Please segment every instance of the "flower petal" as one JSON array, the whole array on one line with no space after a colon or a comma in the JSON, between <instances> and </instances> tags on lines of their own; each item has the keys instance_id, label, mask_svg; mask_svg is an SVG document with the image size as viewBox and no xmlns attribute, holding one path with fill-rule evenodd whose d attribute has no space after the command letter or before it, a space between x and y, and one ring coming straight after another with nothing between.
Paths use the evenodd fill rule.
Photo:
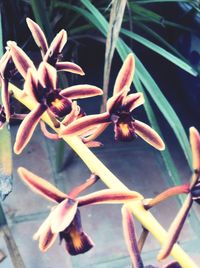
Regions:
<instances>
[{"instance_id":1,"label":"flower petal","mask_svg":"<svg viewBox=\"0 0 200 268\"><path fill-rule=\"evenodd\" d=\"M175 244L182 229L182 228L187 216L192 204L192 197L189 193L183 205L176 216L171 225L168 231L168 233L165 241L163 245L162 244L162 248L157 257L157 258L159 261L165 259L170 253L174 244Z\"/></svg>"},{"instance_id":2,"label":"flower petal","mask_svg":"<svg viewBox=\"0 0 200 268\"><path fill-rule=\"evenodd\" d=\"M50 138L48 139L56 140L60 139L59 135L56 133L51 133L47 130L46 125L41 119L40 124L40 126L41 130L45 137Z\"/></svg>"},{"instance_id":3,"label":"flower petal","mask_svg":"<svg viewBox=\"0 0 200 268\"><path fill-rule=\"evenodd\" d=\"M52 89L56 89L57 87L57 73L55 68L46 62L42 62L39 66L38 70L39 76L39 80L43 88Z\"/></svg>"},{"instance_id":4,"label":"flower petal","mask_svg":"<svg viewBox=\"0 0 200 268\"><path fill-rule=\"evenodd\" d=\"M70 255L75 255L82 254L90 250L94 245L94 244L90 237L84 232L83 233L82 226L81 222L80 213L78 209L77 212L73 221L69 228L60 233L60 238L65 240L65 245L67 250Z\"/></svg>"},{"instance_id":5,"label":"flower petal","mask_svg":"<svg viewBox=\"0 0 200 268\"><path fill-rule=\"evenodd\" d=\"M144 267L140 254L137 243L136 233L134 224L133 217L131 213L125 205L122 208L122 219L123 231L126 244L129 254L131 258L133 268L134 267Z\"/></svg>"},{"instance_id":6,"label":"flower petal","mask_svg":"<svg viewBox=\"0 0 200 268\"><path fill-rule=\"evenodd\" d=\"M76 101L75 101L73 102L72 103L72 107L71 105L72 109L71 112L65 116L66 117L62 120L62 124L61 126L62 128L64 124L66 126L71 123L77 119L80 114L81 116L81 110L80 106L78 106Z\"/></svg>"},{"instance_id":7,"label":"flower petal","mask_svg":"<svg viewBox=\"0 0 200 268\"><path fill-rule=\"evenodd\" d=\"M135 69L135 60L133 55L132 53L128 55L121 68L116 79L115 85L114 86L113 95L117 94L119 92L126 86L129 88L133 79L133 77Z\"/></svg>"},{"instance_id":8,"label":"flower petal","mask_svg":"<svg viewBox=\"0 0 200 268\"><path fill-rule=\"evenodd\" d=\"M156 131L151 128L151 127L144 123L140 121L136 120L132 123L134 124L136 134L140 136L142 138L148 143L154 147L159 150L163 150L165 149L165 145L163 141L159 135L158 135Z\"/></svg>"},{"instance_id":9,"label":"flower petal","mask_svg":"<svg viewBox=\"0 0 200 268\"><path fill-rule=\"evenodd\" d=\"M8 64L9 66L9 62L11 59L11 55L9 50L7 50L3 55L0 60L0 75L3 79L8 77L4 77L6 76L6 71Z\"/></svg>"},{"instance_id":10,"label":"flower petal","mask_svg":"<svg viewBox=\"0 0 200 268\"><path fill-rule=\"evenodd\" d=\"M72 198L76 198L79 194L86 190L94 184L96 183L99 178L99 177L94 174L90 174L92 175L82 184L76 187L71 191L70 191L68 195Z\"/></svg>"},{"instance_id":11,"label":"flower petal","mask_svg":"<svg viewBox=\"0 0 200 268\"><path fill-rule=\"evenodd\" d=\"M101 95L103 94L103 91L99 88L95 86L91 85L83 84L85 85L77 85L69 87L60 91L60 94L65 97L72 99L79 99L91 97Z\"/></svg>"},{"instance_id":12,"label":"flower petal","mask_svg":"<svg viewBox=\"0 0 200 268\"><path fill-rule=\"evenodd\" d=\"M100 124L109 122L110 121L110 117L108 113L101 113L103 114L85 116L73 122L61 130L61 135L81 135L90 130L93 129Z\"/></svg>"},{"instance_id":13,"label":"flower petal","mask_svg":"<svg viewBox=\"0 0 200 268\"><path fill-rule=\"evenodd\" d=\"M85 75L85 74L80 66L72 62L65 61L67 62L57 62L55 66L58 72L59 71L65 71L81 75L81 76Z\"/></svg>"},{"instance_id":14,"label":"flower petal","mask_svg":"<svg viewBox=\"0 0 200 268\"><path fill-rule=\"evenodd\" d=\"M29 68L31 68L35 69L35 67L32 61L28 56L21 48L16 45L16 43L12 41L8 41L7 43L9 48L10 48L10 52L12 57L12 59L18 71L23 77L25 80L27 72Z\"/></svg>"},{"instance_id":15,"label":"flower petal","mask_svg":"<svg viewBox=\"0 0 200 268\"><path fill-rule=\"evenodd\" d=\"M19 128L16 136L16 140L14 146L14 151L16 154L20 154L31 138L34 131L42 115L46 109L46 106L40 104L36 106L36 108L31 111L25 118L22 122Z\"/></svg>"},{"instance_id":16,"label":"flower petal","mask_svg":"<svg viewBox=\"0 0 200 268\"><path fill-rule=\"evenodd\" d=\"M4 109L4 110L6 117L6 121L8 122L10 118L10 96L8 88L8 81L4 79L0 80L2 81L2 88L1 92L2 102Z\"/></svg>"},{"instance_id":17,"label":"flower petal","mask_svg":"<svg viewBox=\"0 0 200 268\"><path fill-rule=\"evenodd\" d=\"M192 151L193 167L194 170L200 172L200 135L197 129L193 127L192 126L189 130L190 134L190 142Z\"/></svg>"},{"instance_id":18,"label":"flower petal","mask_svg":"<svg viewBox=\"0 0 200 268\"><path fill-rule=\"evenodd\" d=\"M48 62L53 65L56 63L63 49L63 48L67 41L67 33L63 28L55 37L49 47L49 48L46 53L44 57L44 60Z\"/></svg>"},{"instance_id":19,"label":"flower petal","mask_svg":"<svg viewBox=\"0 0 200 268\"><path fill-rule=\"evenodd\" d=\"M140 93L134 93L129 95L124 99L123 106L127 111L131 111L141 105L144 104L144 99L143 94L139 92Z\"/></svg>"},{"instance_id":20,"label":"flower petal","mask_svg":"<svg viewBox=\"0 0 200 268\"><path fill-rule=\"evenodd\" d=\"M123 101L127 94L129 90L129 88L125 86L121 91L114 95L110 98L108 99L107 104L107 111L111 114L118 110L122 105Z\"/></svg>"},{"instance_id":21,"label":"flower petal","mask_svg":"<svg viewBox=\"0 0 200 268\"><path fill-rule=\"evenodd\" d=\"M53 233L57 233L61 232L67 228L71 223L77 211L78 201L70 198L68 198L64 200L52 211L51 228L51 229Z\"/></svg>"},{"instance_id":22,"label":"flower petal","mask_svg":"<svg viewBox=\"0 0 200 268\"><path fill-rule=\"evenodd\" d=\"M102 190L86 195L77 198L78 202L78 206L92 205L95 204L114 203L114 204L123 203L127 201L133 201L139 199L143 199L142 195L134 191L119 191L115 190L105 189L106 190Z\"/></svg>"},{"instance_id":23,"label":"flower petal","mask_svg":"<svg viewBox=\"0 0 200 268\"><path fill-rule=\"evenodd\" d=\"M52 201L60 203L61 202L69 196L67 195L58 189L53 185L46 180L40 177L26 169L22 167L21 167L19 168L18 169L18 173L20 177L30 188L30 189L48 199Z\"/></svg>"},{"instance_id":24,"label":"flower petal","mask_svg":"<svg viewBox=\"0 0 200 268\"><path fill-rule=\"evenodd\" d=\"M52 233L50 226L49 227L49 228L44 231L46 232L44 232L40 235L39 242L39 248L42 252L46 252L54 243L58 235L57 233Z\"/></svg>"},{"instance_id":25,"label":"flower petal","mask_svg":"<svg viewBox=\"0 0 200 268\"><path fill-rule=\"evenodd\" d=\"M37 102L39 101L38 94L39 96L38 91L38 81L37 74L36 70L35 70L31 68L29 68L27 72L27 73L24 85L24 93L28 95L28 96L32 98L33 101Z\"/></svg>"},{"instance_id":26,"label":"flower petal","mask_svg":"<svg viewBox=\"0 0 200 268\"><path fill-rule=\"evenodd\" d=\"M28 26L37 45L41 50L41 51L43 57L47 51L48 47L47 41L45 36L42 30L39 25L29 18L26 18L26 21Z\"/></svg>"}]
</instances>

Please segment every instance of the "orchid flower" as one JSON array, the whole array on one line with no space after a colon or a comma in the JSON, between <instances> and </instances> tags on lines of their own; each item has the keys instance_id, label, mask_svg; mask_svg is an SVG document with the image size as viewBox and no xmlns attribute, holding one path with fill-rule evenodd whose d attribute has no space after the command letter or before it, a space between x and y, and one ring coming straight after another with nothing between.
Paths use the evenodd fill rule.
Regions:
<instances>
[{"instance_id":1,"label":"orchid flower","mask_svg":"<svg viewBox=\"0 0 200 268\"><path fill-rule=\"evenodd\" d=\"M44 112L48 111L50 115L62 117L70 113L72 108L72 99L77 99L95 96L102 94L102 90L97 87L90 85L77 85L73 86L60 90L57 85L57 74L56 69L46 62L42 62L39 67L37 71L33 68L28 69L24 85L23 96L28 96L36 105L34 109L26 116L19 128L17 134L15 143L14 148L15 153L19 154L23 149L29 141L34 131Z\"/></svg>"},{"instance_id":2,"label":"orchid flower","mask_svg":"<svg viewBox=\"0 0 200 268\"><path fill-rule=\"evenodd\" d=\"M183 204L177 215L170 226L166 240L158 256L158 259L161 260L167 257L170 253L173 246L176 242L178 238L183 226L190 209L193 203L193 201L196 201L199 205L200 203L200 135L197 129L193 127L191 127L189 131L190 131L190 141L192 154L193 166L193 174L190 183L188 187L188 193L184 203Z\"/></svg>"},{"instance_id":3,"label":"orchid flower","mask_svg":"<svg viewBox=\"0 0 200 268\"><path fill-rule=\"evenodd\" d=\"M64 240L67 251L72 255L82 254L92 248L94 244L89 236L83 231L81 221L80 212L78 207L88 205L108 203L124 203L130 201L141 201L143 197L139 193L132 191L101 190L84 196L76 197L83 191L96 182L97 177L93 175L92 177L83 184L75 188L67 195L45 180L43 178L39 177L23 167L19 167L18 172L22 180L35 192L57 204L57 205L53 207L49 215L34 235L34 239L39 239L39 247L41 251L47 251L54 243L59 234L61 240Z\"/></svg>"},{"instance_id":4,"label":"orchid flower","mask_svg":"<svg viewBox=\"0 0 200 268\"><path fill-rule=\"evenodd\" d=\"M142 93L138 93L128 94L134 73L135 67L135 63L133 54L129 54L126 59L118 75L114 86L113 95L107 102L107 111L104 113L96 115L92 115L86 116L77 120L73 122L61 131L61 135L80 135L85 132L97 127L98 136L110 123L114 124L115 139L121 141L132 141L137 135L156 148L160 150L164 150L165 146L162 140L158 134L151 127L144 123L138 120L134 119L133 114L133 110L145 102Z\"/></svg>"},{"instance_id":5,"label":"orchid flower","mask_svg":"<svg viewBox=\"0 0 200 268\"><path fill-rule=\"evenodd\" d=\"M49 47L48 46L46 38L44 33L40 27L39 25L29 18L27 18L26 21L29 28L33 37L33 38L38 46L40 48L43 60L49 63L54 66L57 70L58 71L66 71L77 74L81 75L85 75L81 67L76 64L72 62L66 61L59 61L62 57L62 51L67 41L67 34L65 30L63 29L58 33L51 43Z\"/></svg>"}]
</instances>

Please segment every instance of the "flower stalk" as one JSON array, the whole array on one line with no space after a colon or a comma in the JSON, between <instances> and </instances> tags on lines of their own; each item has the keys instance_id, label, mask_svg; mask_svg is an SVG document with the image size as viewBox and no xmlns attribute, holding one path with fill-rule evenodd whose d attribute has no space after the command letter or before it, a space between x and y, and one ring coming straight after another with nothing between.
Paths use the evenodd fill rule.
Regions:
<instances>
[{"instance_id":1,"label":"flower stalk","mask_svg":"<svg viewBox=\"0 0 200 268\"><path fill-rule=\"evenodd\" d=\"M68 144L79 156L87 166L91 172L98 176L104 183L108 188L115 190L125 191L130 190L101 162L81 140L79 137L73 136L64 136L63 138ZM147 211L144 207L142 200L131 202L130 201L126 203L129 209L142 225L146 229L158 240L160 244L164 243L167 237L167 233L164 229L149 211ZM178 244L175 244L171 252L171 254L178 263L184 268L196 268L198 267L194 262L182 249ZM31 110L35 108L35 104L31 101L29 97L25 97L21 98L22 91L10 83L9 86L9 91L12 92L14 97L28 108ZM61 128L55 128L47 112L42 115L42 120L52 128L55 132L59 134Z\"/></svg>"}]
</instances>

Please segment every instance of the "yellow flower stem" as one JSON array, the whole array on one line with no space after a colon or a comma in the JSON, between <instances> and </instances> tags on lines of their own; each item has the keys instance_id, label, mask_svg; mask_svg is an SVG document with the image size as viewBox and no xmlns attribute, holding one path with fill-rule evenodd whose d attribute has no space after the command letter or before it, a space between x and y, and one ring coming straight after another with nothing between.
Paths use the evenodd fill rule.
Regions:
<instances>
[{"instance_id":1,"label":"yellow flower stem","mask_svg":"<svg viewBox=\"0 0 200 268\"><path fill-rule=\"evenodd\" d=\"M92 173L98 175L108 188L112 189L128 191L129 190L107 167L95 156L81 140L81 139L75 136L66 136L62 138L66 141L85 163ZM127 203L129 207L133 214L144 227L162 244L163 244L167 237L167 233L164 229L149 211L145 210L141 200ZM198 268L192 259L182 249L177 243L172 249L171 254L178 263L184 268ZM10 84L9 89L13 94L16 99L18 100L31 110L35 107L33 103L28 97L21 98L21 90L14 86L15 85ZM52 122L47 113L43 114L42 118L55 132L59 133L59 128L55 128Z\"/></svg>"}]
</instances>

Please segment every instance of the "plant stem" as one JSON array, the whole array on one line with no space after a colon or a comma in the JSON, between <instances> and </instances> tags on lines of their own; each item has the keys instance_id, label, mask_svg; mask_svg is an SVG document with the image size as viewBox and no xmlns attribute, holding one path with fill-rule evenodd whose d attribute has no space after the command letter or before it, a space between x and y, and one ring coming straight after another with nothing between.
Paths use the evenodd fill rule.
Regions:
<instances>
[{"instance_id":1,"label":"plant stem","mask_svg":"<svg viewBox=\"0 0 200 268\"><path fill-rule=\"evenodd\" d=\"M66 141L79 156L87 166L91 172L100 177L105 184L108 188L118 190L122 190L126 191L129 190L105 165L95 156L81 140L81 139L75 136L64 136L62 140ZM133 214L144 227L162 244L164 243L167 237L167 233L164 229L149 211L145 210L143 204L140 199L140 201L127 202L127 205ZM184 268L199 268L188 255L183 251L179 245L175 244L171 252L171 254L178 263ZM22 103L31 110L34 108L34 105L28 97L21 99L21 90L14 86L15 85L9 84L9 90L13 92L14 97ZM59 128L55 128L52 123L47 113L43 114L42 118L55 132L59 133Z\"/></svg>"}]
</instances>

